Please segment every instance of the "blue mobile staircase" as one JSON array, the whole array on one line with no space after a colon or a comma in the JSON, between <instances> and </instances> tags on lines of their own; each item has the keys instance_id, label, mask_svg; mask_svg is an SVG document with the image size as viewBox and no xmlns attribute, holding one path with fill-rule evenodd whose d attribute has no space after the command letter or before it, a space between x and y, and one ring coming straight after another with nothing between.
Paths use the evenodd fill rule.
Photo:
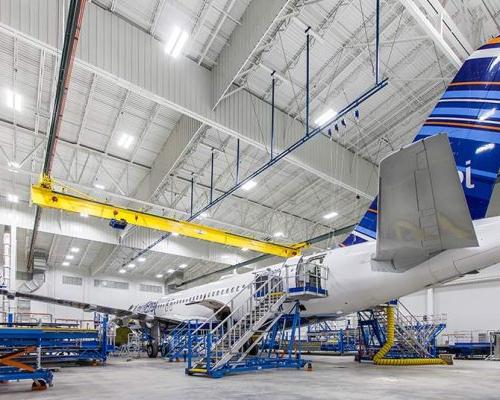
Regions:
<instances>
[{"instance_id":1,"label":"blue mobile staircase","mask_svg":"<svg viewBox=\"0 0 500 400\"><path fill-rule=\"evenodd\" d=\"M188 340L188 364L186 370L187 375L198 375L219 378L229 374L276 368L302 368L307 362L301 358L300 345L300 300L324 297L328 295L324 285L326 274L322 274L318 266L314 264L315 279L311 279L311 272L301 264L302 270L308 276L303 279L292 280L302 285L291 285L286 271L266 271L255 274L255 278L233 297L227 305L232 311L227 317L219 321L206 335L204 341L194 344ZM212 317L217 320L217 313Z\"/></svg>"}]
</instances>

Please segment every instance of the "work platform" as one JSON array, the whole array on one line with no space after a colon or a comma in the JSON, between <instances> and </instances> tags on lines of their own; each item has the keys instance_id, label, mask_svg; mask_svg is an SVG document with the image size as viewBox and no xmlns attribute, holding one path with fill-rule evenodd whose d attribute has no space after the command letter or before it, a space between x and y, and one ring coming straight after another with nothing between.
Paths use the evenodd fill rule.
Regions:
<instances>
[{"instance_id":1,"label":"work platform","mask_svg":"<svg viewBox=\"0 0 500 400\"><path fill-rule=\"evenodd\" d=\"M446 315L416 317L399 302L393 301L388 304L358 313L358 326L360 338L360 343L357 358L358 362L369 361L379 365L411 365L444 364L446 363L437 356L436 339L446 326Z\"/></svg>"},{"instance_id":2,"label":"work platform","mask_svg":"<svg viewBox=\"0 0 500 400\"><path fill-rule=\"evenodd\" d=\"M107 316L96 320L97 329L82 329L63 327L46 326L30 327L23 326L19 327L13 326L0 328L0 381L4 381L24 379L32 379L34 382L32 386L34 390L41 390L52 385L53 373L45 366L62 363L73 362L105 362L109 352L113 348L108 329L108 321Z\"/></svg>"},{"instance_id":3,"label":"work platform","mask_svg":"<svg viewBox=\"0 0 500 400\"><path fill-rule=\"evenodd\" d=\"M188 335L188 364L185 371L189 375L199 375L219 378L229 374L276 368L301 368L309 362L302 359L300 345L300 300L327 297L326 283L328 270L322 263L324 259L319 257L315 259L283 266L280 270L268 270L256 272L253 281L248 284L227 303L235 306L225 318L220 318L220 311L205 323L217 322L214 328L208 331L204 339L195 344L192 339L200 332L196 329Z\"/></svg>"}]
</instances>

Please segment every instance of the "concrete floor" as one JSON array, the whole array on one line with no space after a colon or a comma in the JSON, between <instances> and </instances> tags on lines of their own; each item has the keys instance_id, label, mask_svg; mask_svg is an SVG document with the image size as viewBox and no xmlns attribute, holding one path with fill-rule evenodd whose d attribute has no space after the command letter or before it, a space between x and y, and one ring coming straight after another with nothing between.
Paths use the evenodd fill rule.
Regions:
<instances>
[{"instance_id":1,"label":"concrete floor","mask_svg":"<svg viewBox=\"0 0 500 400\"><path fill-rule=\"evenodd\" d=\"M293 370L275 370L231 376L217 380L207 378L186 376L183 371L184 363L170 363L160 359L152 360L144 358L128 361L112 357L107 366L87 367L65 367L55 374L54 386L43 392L30 392L30 381L13 382L0 386L0 397L11 400L28 399L46 400L51 399L80 400L117 398L121 400L188 399L271 399L275 400L288 399L402 399L406 400L415 399L500 399L500 362L476 361L456 361L454 366L388 367L379 367L354 362L352 357L318 357L309 357L313 362L313 372Z\"/></svg>"}]
</instances>

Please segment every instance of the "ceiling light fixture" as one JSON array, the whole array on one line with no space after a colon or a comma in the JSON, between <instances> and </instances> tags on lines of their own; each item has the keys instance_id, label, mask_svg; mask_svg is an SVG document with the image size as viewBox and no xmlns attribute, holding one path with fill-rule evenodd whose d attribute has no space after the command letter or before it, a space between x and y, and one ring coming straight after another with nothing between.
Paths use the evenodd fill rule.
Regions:
<instances>
[{"instance_id":1,"label":"ceiling light fixture","mask_svg":"<svg viewBox=\"0 0 500 400\"><path fill-rule=\"evenodd\" d=\"M171 274L172 273L176 271L173 269L169 269L168 268L167 273Z\"/></svg>"},{"instance_id":2,"label":"ceiling light fixture","mask_svg":"<svg viewBox=\"0 0 500 400\"><path fill-rule=\"evenodd\" d=\"M175 237L178 237L179 235L180 234L176 232L172 232L171 235Z\"/></svg>"},{"instance_id":3,"label":"ceiling light fixture","mask_svg":"<svg viewBox=\"0 0 500 400\"><path fill-rule=\"evenodd\" d=\"M130 135L125 133L124 132L118 141L118 145L123 148L125 149L129 149L132 144L134 140L134 138Z\"/></svg>"},{"instance_id":4,"label":"ceiling light fixture","mask_svg":"<svg viewBox=\"0 0 500 400\"><path fill-rule=\"evenodd\" d=\"M156 274L156 278L162 278L163 276L163 274L159 273L161 274Z\"/></svg>"},{"instance_id":5,"label":"ceiling light fixture","mask_svg":"<svg viewBox=\"0 0 500 400\"><path fill-rule=\"evenodd\" d=\"M257 184L257 182L251 180L242 185L241 189L248 191L254 188Z\"/></svg>"},{"instance_id":6,"label":"ceiling light fixture","mask_svg":"<svg viewBox=\"0 0 500 400\"><path fill-rule=\"evenodd\" d=\"M126 270L123 268L122 268L118 271L121 275L122 274L126 273Z\"/></svg>"},{"instance_id":7,"label":"ceiling light fixture","mask_svg":"<svg viewBox=\"0 0 500 400\"><path fill-rule=\"evenodd\" d=\"M65 261L63 263L62 261L62 266L68 266L71 264L69 262Z\"/></svg>"},{"instance_id":8,"label":"ceiling light fixture","mask_svg":"<svg viewBox=\"0 0 500 400\"><path fill-rule=\"evenodd\" d=\"M130 263L126 266L128 266L128 268L133 269L131 268L135 268L136 265L134 263Z\"/></svg>"},{"instance_id":9,"label":"ceiling light fixture","mask_svg":"<svg viewBox=\"0 0 500 400\"><path fill-rule=\"evenodd\" d=\"M174 26L168 40L165 45L164 49L166 54L171 56L176 59L180 54L189 37L189 34L178 26Z\"/></svg>"},{"instance_id":10,"label":"ceiling light fixture","mask_svg":"<svg viewBox=\"0 0 500 400\"><path fill-rule=\"evenodd\" d=\"M332 212L331 212L323 216L324 219L331 219L339 215L338 214L338 213L334 211Z\"/></svg>"},{"instance_id":11,"label":"ceiling light fixture","mask_svg":"<svg viewBox=\"0 0 500 400\"><path fill-rule=\"evenodd\" d=\"M16 93L9 89L7 89L5 93L5 99L7 107L14 109L17 111L21 111L22 109L22 98L20 94Z\"/></svg>"},{"instance_id":12,"label":"ceiling light fixture","mask_svg":"<svg viewBox=\"0 0 500 400\"><path fill-rule=\"evenodd\" d=\"M70 254L68 254L64 257L68 260L73 260L74 258L74 256Z\"/></svg>"},{"instance_id":13,"label":"ceiling light fixture","mask_svg":"<svg viewBox=\"0 0 500 400\"><path fill-rule=\"evenodd\" d=\"M206 212L202 212L199 216L199 218L204 219L204 218L208 218L209 216L210 215Z\"/></svg>"},{"instance_id":14,"label":"ceiling light fixture","mask_svg":"<svg viewBox=\"0 0 500 400\"><path fill-rule=\"evenodd\" d=\"M80 212L80 216L83 218L88 218L89 214L85 212Z\"/></svg>"},{"instance_id":15,"label":"ceiling light fixture","mask_svg":"<svg viewBox=\"0 0 500 400\"><path fill-rule=\"evenodd\" d=\"M77 247L71 247L70 252L75 253L77 253L81 250Z\"/></svg>"},{"instance_id":16,"label":"ceiling light fixture","mask_svg":"<svg viewBox=\"0 0 500 400\"><path fill-rule=\"evenodd\" d=\"M9 161L8 164L8 166L15 169L19 169L20 167L20 163L19 163L15 161Z\"/></svg>"},{"instance_id":17,"label":"ceiling light fixture","mask_svg":"<svg viewBox=\"0 0 500 400\"><path fill-rule=\"evenodd\" d=\"M244 247L240 249L242 250L241 251L245 252L249 251L249 249L245 247Z\"/></svg>"},{"instance_id":18,"label":"ceiling light fixture","mask_svg":"<svg viewBox=\"0 0 500 400\"><path fill-rule=\"evenodd\" d=\"M146 261L146 258L144 257L140 257L136 260L139 262L141 262L141 263Z\"/></svg>"},{"instance_id":19,"label":"ceiling light fixture","mask_svg":"<svg viewBox=\"0 0 500 400\"><path fill-rule=\"evenodd\" d=\"M19 197L17 195L13 194L7 194L7 200L10 202L14 203L18 203L19 201Z\"/></svg>"},{"instance_id":20,"label":"ceiling light fixture","mask_svg":"<svg viewBox=\"0 0 500 400\"><path fill-rule=\"evenodd\" d=\"M184 264L184 263L178 266L180 267L178 268L183 269L187 267L187 264Z\"/></svg>"},{"instance_id":21,"label":"ceiling light fixture","mask_svg":"<svg viewBox=\"0 0 500 400\"><path fill-rule=\"evenodd\" d=\"M280 237L284 237L284 233L280 231L274 233L274 237L278 238Z\"/></svg>"},{"instance_id":22,"label":"ceiling light fixture","mask_svg":"<svg viewBox=\"0 0 500 400\"><path fill-rule=\"evenodd\" d=\"M332 119L337 115L337 112L332 109L327 109L326 111L317 118L314 121L316 125L321 126Z\"/></svg>"},{"instance_id":23,"label":"ceiling light fixture","mask_svg":"<svg viewBox=\"0 0 500 400\"><path fill-rule=\"evenodd\" d=\"M97 183L94 183L94 187L98 189L103 190L105 189L105 186L101 184Z\"/></svg>"}]
</instances>

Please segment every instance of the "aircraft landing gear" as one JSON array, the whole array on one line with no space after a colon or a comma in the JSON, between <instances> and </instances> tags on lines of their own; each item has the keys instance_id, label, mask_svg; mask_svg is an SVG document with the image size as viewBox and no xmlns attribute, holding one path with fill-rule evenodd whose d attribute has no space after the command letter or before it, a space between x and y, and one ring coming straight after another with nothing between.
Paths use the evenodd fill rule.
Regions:
<instances>
[{"instance_id":1,"label":"aircraft landing gear","mask_svg":"<svg viewBox=\"0 0 500 400\"><path fill-rule=\"evenodd\" d=\"M146 351L149 358L156 358L158 355L159 350L158 343L155 341L149 341L147 345L146 346Z\"/></svg>"}]
</instances>

